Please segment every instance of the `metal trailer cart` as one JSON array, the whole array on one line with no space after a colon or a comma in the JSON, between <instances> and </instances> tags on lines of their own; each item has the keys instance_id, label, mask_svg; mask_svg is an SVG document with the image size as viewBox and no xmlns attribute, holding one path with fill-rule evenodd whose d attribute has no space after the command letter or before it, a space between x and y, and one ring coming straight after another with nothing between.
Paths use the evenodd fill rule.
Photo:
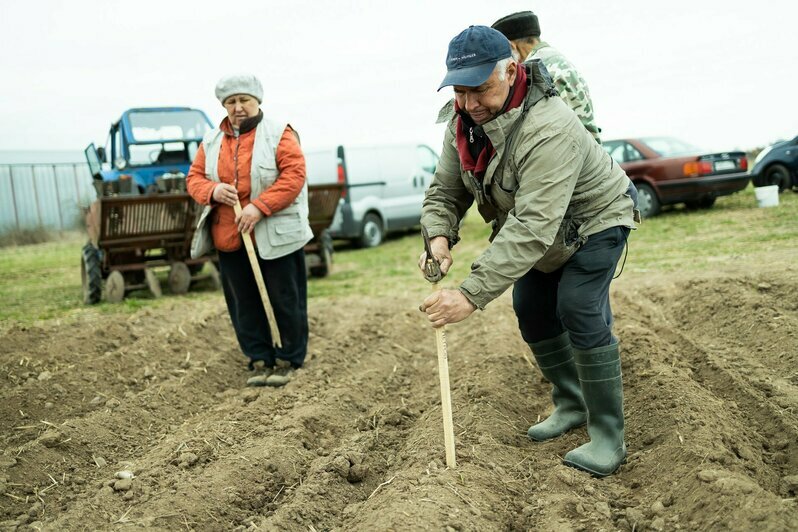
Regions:
<instances>
[{"instance_id":1,"label":"metal trailer cart","mask_svg":"<svg viewBox=\"0 0 798 532\"><path fill-rule=\"evenodd\" d=\"M101 196L87 212L86 221L90 241L83 247L81 269L84 303L92 304L100 301L104 281L106 301L120 302L128 291L146 288L157 298L162 294L160 283L152 268L169 267L167 282L171 293L186 294L192 281L211 278L216 286L220 286L219 274L211 256L190 259L190 247L198 211L197 204L185 191L185 179L176 179L172 191L142 196L130 195ZM115 188L116 182L103 182L102 188ZM207 273L200 273L207 262Z\"/></svg>"},{"instance_id":2,"label":"metal trailer cart","mask_svg":"<svg viewBox=\"0 0 798 532\"><path fill-rule=\"evenodd\" d=\"M328 230L333 220L338 208L344 188L344 184L337 183L324 185L312 185L308 186L309 221L314 237L305 247L307 269L309 274L315 277L325 277L331 272L332 264L333 242Z\"/></svg>"}]
</instances>

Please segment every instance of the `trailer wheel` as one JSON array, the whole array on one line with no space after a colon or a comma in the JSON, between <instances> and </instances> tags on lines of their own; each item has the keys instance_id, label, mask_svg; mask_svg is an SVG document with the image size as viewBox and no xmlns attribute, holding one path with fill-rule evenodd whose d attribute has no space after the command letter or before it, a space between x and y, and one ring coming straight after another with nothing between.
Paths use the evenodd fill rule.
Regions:
<instances>
[{"instance_id":1,"label":"trailer wheel","mask_svg":"<svg viewBox=\"0 0 798 532\"><path fill-rule=\"evenodd\" d=\"M311 275L315 277L324 277L330 274L332 270L332 265L333 261L332 257L333 251L333 243L329 233L325 231L320 240L320 249L319 253L320 257L320 264L311 267L310 270Z\"/></svg>"},{"instance_id":2,"label":"trailer wheel","mask_svg":"<svg viewBox=\"0 0 798 532\"><path fill-rule=\"evenodd\" d=\"M88 243L82 248L81 269L81 275L84 304L96 304L101 301L102 291L102 277L101 264L99 250L90 243Z\"/></svg>"},{"instance_id":3,"label":"trailer wheel","mask_svg":"<svg viewBox=\"0 0 798 532\"><path fill-rule=\"evenodd\" d=\"M191 282L191 274L187 265L183 262L174 262L171 267L168 277L168 284L171 292L175 294L183 294L187 293Z\"/></svg>"},{"instance_id":4,"label":"trailer wheel","mask_svg":"<svg viewBox=\"0 0 798 532\"><path fill-rule=\"evenodd\" d=\"M117 270L111 272L106 280L105 289L105 295L106 301L113 303L121 302L124 298L125 292L125 282L123 274Z\"/></svg>"},{"instance_id":5,"label":"trailer wheel","mask_svg":"<svg viewBox=\"0 0 798 532\"><path fill-rule=\"evenodd\" d=\"M148 268L144 270L145 281L150 291L155 298L158 298L162 296L162 292L161 288L160 283L154 271Z\"/></svg>"}]
</instances>

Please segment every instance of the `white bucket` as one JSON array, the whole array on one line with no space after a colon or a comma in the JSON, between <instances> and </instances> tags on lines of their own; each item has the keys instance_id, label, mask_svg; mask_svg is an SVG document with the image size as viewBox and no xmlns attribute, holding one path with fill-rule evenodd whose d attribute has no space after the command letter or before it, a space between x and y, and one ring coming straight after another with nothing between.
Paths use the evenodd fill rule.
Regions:
<instances>
[{"instance_id":1,"label":"white bucket","mask_svg":"<svg viewBox=\"0 0 798 532\"><path fill-rule=\"evenodd\" d=\"M756 187L754 190L759 207L774 207L779 205L779 185L769 185L771 186Z\"/></svg>"}]
</instances>

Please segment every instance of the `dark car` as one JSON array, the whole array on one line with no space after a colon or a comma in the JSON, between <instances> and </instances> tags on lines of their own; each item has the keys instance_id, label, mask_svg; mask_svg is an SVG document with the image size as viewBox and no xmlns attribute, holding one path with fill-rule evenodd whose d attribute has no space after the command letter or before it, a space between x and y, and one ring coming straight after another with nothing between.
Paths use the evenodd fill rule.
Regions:
<instances>
[{"instance_id":1,"label":"dark car","mask_svg":"<svg viewBox=\"0 0 798 532\"><path fill-rule=\"evenodd\" d=\"M772 185L779 185L780 192L798 186L798 136L788 141L778 142L762 150L756 158L750 172L753 184L758 187Z\"/></svg>"},{"instance_id":2,"label":"dark car","mask_svg":"<svg viewBox=\"0 0 798 532\"><path fill-rule=\"evenodd\" d=\"M643 216L651 217L659 213L662 206L683 203L689 208L709 208L714 204L717 197L732 194L744 189L749 182L746 153L740 151L707 153L685 142L669 137L649 137L612 140L603 143L603 147L623 168L638 190L640 211Z\"/></svg>"}]
</instances>

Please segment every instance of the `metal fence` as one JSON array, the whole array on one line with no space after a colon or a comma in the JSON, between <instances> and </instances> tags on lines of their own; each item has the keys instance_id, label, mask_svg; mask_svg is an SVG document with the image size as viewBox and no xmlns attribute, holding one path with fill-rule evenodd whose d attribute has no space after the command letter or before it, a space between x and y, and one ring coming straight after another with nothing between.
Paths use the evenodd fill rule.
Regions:
<instances>
[{"instance_id":1,"label":"metal fence","mask_svg":"<svg viewBox=\"0 0 798 532\"><path fill-rule=\"evenodd\" d=\"M34 229L66 230L83 227L82 210L90 205L96 196L88 166L84 163L57 163L53 164L0 164L0 234L15 230Z\"/></svg>"}]
</instances>

